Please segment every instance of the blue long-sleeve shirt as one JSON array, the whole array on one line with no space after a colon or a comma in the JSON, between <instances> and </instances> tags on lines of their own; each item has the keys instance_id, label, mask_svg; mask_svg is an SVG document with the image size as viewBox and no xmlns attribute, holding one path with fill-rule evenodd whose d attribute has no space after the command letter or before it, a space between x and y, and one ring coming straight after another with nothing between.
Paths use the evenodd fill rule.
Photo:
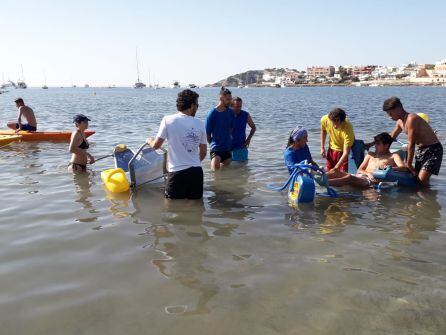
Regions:
<instances>
[{"instance_id":1,"label":"blue long-sleeve shirt","mask_svg":"<svg viewBox=\"0 0 446 335\"><path fill-rule=\"evenodd\" d=\"M289 174L291 174L293 170L292 165L300 163L305 160L310 161L312 161L312 158L308 145L305 145L304 147L294 150L293 148L289 147L285 150L284 155L284 160L289 172Z\"/></svg>"}]
</instances>

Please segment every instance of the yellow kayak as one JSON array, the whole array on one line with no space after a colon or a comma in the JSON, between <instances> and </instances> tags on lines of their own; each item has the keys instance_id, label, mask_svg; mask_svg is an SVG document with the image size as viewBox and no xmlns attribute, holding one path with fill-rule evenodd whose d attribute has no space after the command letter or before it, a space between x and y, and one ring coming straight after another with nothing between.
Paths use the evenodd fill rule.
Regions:
<instances>
[{"instance_id":1,"label":"yellow kayak","mask_svg":"<svg viewBox=\"0 0 446 335\"><path fill-rule=\"evenodd\" d=\"M20 135L0 135L0 146L3 146L8 144L12 142L20 140L23 137Z\"/></svg>"}]
</instances>

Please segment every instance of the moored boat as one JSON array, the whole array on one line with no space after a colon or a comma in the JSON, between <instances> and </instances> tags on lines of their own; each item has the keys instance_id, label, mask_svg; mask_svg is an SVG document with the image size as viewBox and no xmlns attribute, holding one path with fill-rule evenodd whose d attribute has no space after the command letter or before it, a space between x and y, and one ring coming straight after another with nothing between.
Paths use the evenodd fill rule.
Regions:
<instances>
[{"instance_id":1,"label":"moored boat","mask_svg":"<svg viewBox=\"0 0 446 335\"><path fill-rule=\"evenodd\" d=\"M138 53L136 48L136 57L137 75L137 81L133 86L133 88L138 89L144 88L147 86L140 80L139 73L139 68Z\"/></svg>"},{"instance_id":2,"label":"moored boat","mask_svg":"<svg viewBox=\"0 0 446 335\"><path fill-rule=\"evenodd\" d=\"M36 132L20 131L17 133L13 130L0 130L0 136L5 135L20 135L22 141L69 141L71 137L71 131L50 131ZM94 134L96 131L86 130L85 132L85 136L88 137Z\"/></svg>"}]
</instances>

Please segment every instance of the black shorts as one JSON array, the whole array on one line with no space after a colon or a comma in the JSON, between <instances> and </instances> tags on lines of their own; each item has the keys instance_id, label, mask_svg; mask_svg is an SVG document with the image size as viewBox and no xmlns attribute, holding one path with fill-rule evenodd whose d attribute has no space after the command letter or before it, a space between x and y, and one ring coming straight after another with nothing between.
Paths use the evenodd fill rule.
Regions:
<instances>
[{"instance_id":1,"label":"black shorts","mask_svg":"<svg viewBox=\"0 0 446 335\"><path fill-rule=\"evenodd\" d=\"M22 124L21 129L23 131L36 131L37 129L37 128L28 124ZM15 125L16 130L17 129L19 129L19 125L17 122Z\"/></svg>"},{"instance_id":2,"label":"black shorts","mask_svg":"<svg viewBox=\"0 0 446 335\"><path fill-rule=\"evenodd\" d=\"M221 162L227 161L225 160L232 158L232 154L231 151L212 151L212 149L210 153L211 161L214 157L219 156L221 160Z\"/></svg>"},{"instance_id":3,"label":"black shorts","mask_svg":"<svg viewBox=\"0 0 446 335\"><path fill-rule=\"evenodd\" d=\"M441 143L436 143L431 145L425 146L417 149L415 156L415 169L418 173L422 169L423 169L431 173L431 174L438 175L440 170L441 165L443 156L443 147Z\"/></svg>"},{"instance_id":4,"label":"black shorts","mask_svg":"<svg viewBox=\"0 0 446 335\"><path fill-rule=\"evenodd\" d=\"M165 197L169 199L201 199L203 195L203 179L204 181L203 171L201 167L190 167L190 168L183 170L175 172L169 172L168 175L165 192Z\"/></svg>"}]
</instances>

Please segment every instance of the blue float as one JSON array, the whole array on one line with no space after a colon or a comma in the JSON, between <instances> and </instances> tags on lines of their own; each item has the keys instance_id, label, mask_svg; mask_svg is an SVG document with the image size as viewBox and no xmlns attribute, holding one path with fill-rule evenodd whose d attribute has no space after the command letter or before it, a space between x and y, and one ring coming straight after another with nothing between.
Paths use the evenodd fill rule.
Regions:
<instances>
[{"instance_id":1,"label":"blue float","mask_svg":"<svg viewBox=\"0 0 446 335\"><path fill-rule=\"evenodd\" d=\"M294 170L284 185L280 187L275 187L268 185L269 188L277 191L284 191L288 186L288 197L291 203L295 204L304 203L313 203L316 194L314 177L311 171L318 172L321 176L325 177L325 171L318 167L311 165L306 161L303 161L290 167ZM328 192L320 195L335 198L339 197L339 194L325 183Z\"/></svg>"},{"instance_id":2,"label":"blue float","mask_svg":"<svg viewBox=\"0 0 446 335\"><path fill-rule=\"evenodd\" d=\"M394 171L392 167L387 168L382 170L376 170L373 174L374 178L380 181L389 182L396 182L400 186L414 187L418 185L418 179L409 172Z\"/></svg>"},{"instance_id":3,"label":"blue float","mask_svg":"<svg viewBox=\"0 0 446 335\"><path fill-rule=\"evenodd\" d=\"M299 174L296 179L294 183L290 183L289 191L288 192L288 196L289 200L293 203L309 203L313 202L316 194L315 188L315 184L313 178L305 174Z\"/></svg>"}]
</instances>

